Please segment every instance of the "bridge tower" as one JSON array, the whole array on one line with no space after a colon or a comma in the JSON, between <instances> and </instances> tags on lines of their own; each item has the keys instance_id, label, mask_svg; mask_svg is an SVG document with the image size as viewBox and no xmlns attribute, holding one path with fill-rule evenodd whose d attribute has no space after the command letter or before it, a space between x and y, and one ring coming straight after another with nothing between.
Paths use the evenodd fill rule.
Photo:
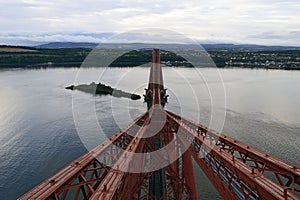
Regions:
<instances>
[{"instance_id":1,"label":"bridge tower","mask_svg":"<svg viewBox=\"0 0 300 200\"><path fill-rule=\"evenodd\" d=\"M145 199L149 200L170 199L178 200L187 199L197 200L198 198L193 161L201 168L216 189L224 199L300 199L300 167L254 148L235 139L217 132L197 123L164 109L168 97L164 86L159 49L154 49L152 59L148 87L144 96L148 110L123 129L119 131L89 152L75 160L63 169L19 198L23 200L34 199L51 199L55 200L74 199L98 199L102 200L117 199ZM160 154L150 154L163 148L168 145L173 148ZM135 153L142 153L143 157L137 162ZM161 166L154 166L153 170L144 170L151 168L153 163ZM129 169L140 169L140 172L135 172Z\"/></svg>"}]
</instances>

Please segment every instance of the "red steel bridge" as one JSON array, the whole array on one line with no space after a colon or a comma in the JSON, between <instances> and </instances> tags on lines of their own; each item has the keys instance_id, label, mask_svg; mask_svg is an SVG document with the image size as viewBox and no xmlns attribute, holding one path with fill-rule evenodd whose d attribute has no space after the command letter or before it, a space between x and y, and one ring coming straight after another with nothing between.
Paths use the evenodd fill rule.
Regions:
<instances>
[{"instance_id":1,"label":"red steel bridge","mask_svg":"<svg viewBox=\"0 0 300 200\"><path fill-rule=\"evenodd\" d=\"M267 153L261 151L242 142L219 133L204 126L164 109L164 105L167 101L166 89L164 87L159 49L154 48L148 87L144 96L149 110L123 129L119 131L91 151L77 159L56 174L38 185L30 191L19 198L20 200L35 199L63 200L68 199L106 199L143 199L147 200L162 199L198 199L198 194L195 178L193 160L202 170L219 193L225 199L264 199L268 200L277 199L300 199L300 167L292 164ZM154 163L164 163L166 159L173 162L154 171L143 171L150 159L157 161ZM171 144L172 150L161 156L149 156L149 154L166 146ZM136 163L135 152L145 156ZM142 169L139 173L130 171L131 168ZM107 164L108 160L111 164Z\"/></svg>"}]
</instances>

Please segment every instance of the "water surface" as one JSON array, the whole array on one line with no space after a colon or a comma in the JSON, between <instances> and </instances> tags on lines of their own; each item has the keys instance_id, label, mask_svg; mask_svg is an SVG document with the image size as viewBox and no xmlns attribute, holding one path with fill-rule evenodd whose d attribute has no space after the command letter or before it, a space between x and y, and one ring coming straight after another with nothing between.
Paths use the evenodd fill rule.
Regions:
<instances>
[{"instance_id":1,"label":"water surface","mask_svg":"<svg viewBox=\"0 0 300 200\"><path fill-rule=\"evenodd\" d=\"M146 106L142 100L134 101L123 98L114 98L110 96L98 96L65 90L65 86L73 84L78 70L74 68L59 68L61 69L19 70L0 70L0 199L15 199L87 151L86 146L90 148L94 146L105 139L99 132L98 126L92 123L94 115L86 107L88 101L94 102L97 119L104 133L109 136L116 132L121 127L146 110ZM198 74L193 69L181 68L163 68L165 84L170 96L166 109L176 112L208 126L210 125L212 113L222 113L225 109L226 115L223 133L298 165L300 165L300 154L299 150L300 142L300 71L290 71L238 69L219 69L208 68L199 70L205 79ZM116 68L107 70L91 68L82 70L78 80L74 83L89 83L93 81L98 82L100 75L104 72L101 82L126 91L135 92L142 95L147 84L149 72L149 68ZM203 175L197 168L197 181L200 193L200 198L210 199L219 197ZM76 108L87 127L83 132L77 133L73 118L72 98L75 93ZM212 92L214 105L211 105L211 99L210 92ZM222 76L223 81L217 78L219 72ZM222 89L224 83L225 93Z\"/></svg>"}]
</instances>

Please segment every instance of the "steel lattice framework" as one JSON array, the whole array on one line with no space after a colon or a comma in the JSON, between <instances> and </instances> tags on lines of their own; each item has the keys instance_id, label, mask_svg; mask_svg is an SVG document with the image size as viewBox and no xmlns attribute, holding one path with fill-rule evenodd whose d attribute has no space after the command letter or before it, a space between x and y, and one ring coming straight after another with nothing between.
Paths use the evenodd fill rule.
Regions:
<instances>
[{"instance_id":1,"label":"steel lattice framework","mask_svg":"<svg viewBox=\"0 0 300 200\"><path fill-rule=\"evenodd\" d=\"M115 134L89 152L74 161L66 167L19 198L20 200L35 199L51 199L55 200L74 199L147 199L198 199L194 170L192 160L194 160L206 175L217 190L224 199L300 199L300 167L258 150L237 140L221 134L195 122L163 109L167 100L166 89L164 88L159 49L154 49L148 87L144 96L149 110L126 127ZM132 167L145 168L153 160L157 162L163 162L167 159L175 161L159 170L141 173L133 173L126 170ZM163 156L145 156L150 152L160 149L166 145L172 145L174 151L170 152ZM145 155L142 166L137 166L132 153L141 153ZM150 137L143 137L161 124L164 123L158 133ZM177 160L178 153L183 153Z\"/></svg>"}]
</instances>

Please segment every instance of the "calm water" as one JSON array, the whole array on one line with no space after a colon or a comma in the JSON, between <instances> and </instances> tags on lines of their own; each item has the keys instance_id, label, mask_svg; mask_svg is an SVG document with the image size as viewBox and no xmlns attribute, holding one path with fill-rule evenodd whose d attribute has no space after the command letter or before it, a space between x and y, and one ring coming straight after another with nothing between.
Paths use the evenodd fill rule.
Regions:
<instances>
[{"instance_id":1,"label":"calm water","mask_svg":"<svg viewBox=\"0 0 300 200\"><path fill-rule=\"evenodd\" d=\"M113 98L109 96L98 96L65 90L65 86L73 84L77 73L79 69L47 69L43 70L0 70L0 199L15 199L87 151L86 147L90 148L105 139L98 131L111 135L147 109L142 100L134 101L122 98ZM209 126L218 128L222 123L224 111L226 111L225 124L222 132L258 148L294 163L300 166L300 86L300 72L293 71L260 70L238 69L225 69L219 70L206 68L200 70L200 74L193 69L179 68L164 68L164 77L170 100L166 108ZM100 81L127 91L143 94L148 80L149 68L125 68L121 69L82 69L75 83L89 83L93 81L97 82L104 72ZM196 169L200 197L206 199L217 198L216 192L200 171ZM92 101L100 129L94 122L95 115L89 110L88 106ZM77 133L73 117L73 111L77 116L81 130ZM223 80L219 79L219 72ZM74 101L72 110L72 97Z\"/></svg>"}]
</instances>

